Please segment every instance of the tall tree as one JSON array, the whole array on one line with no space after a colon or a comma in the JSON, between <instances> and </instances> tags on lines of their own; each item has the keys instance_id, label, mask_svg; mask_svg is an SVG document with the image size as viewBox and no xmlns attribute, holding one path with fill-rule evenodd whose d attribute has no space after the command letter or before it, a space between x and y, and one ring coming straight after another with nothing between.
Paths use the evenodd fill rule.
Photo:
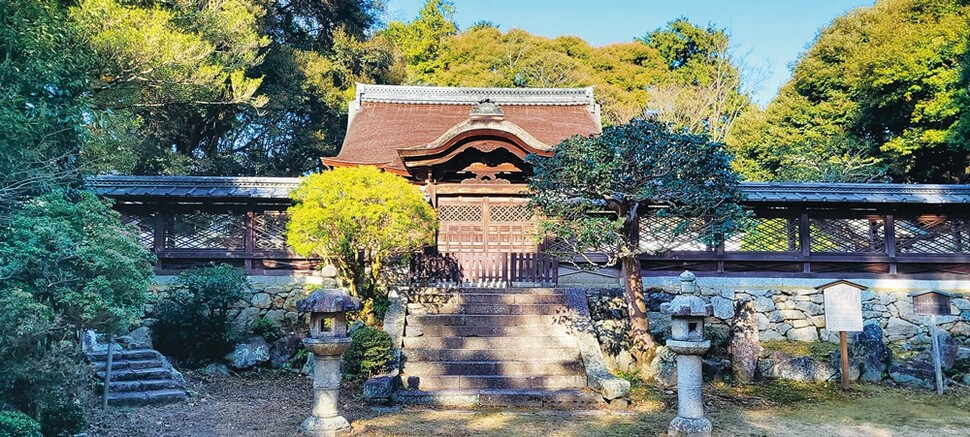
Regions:
<instances>
[{"instance_id":1,"label":"tall tree","mask_svg":"<svg viewBox=\"0 0 970 437\"><path fill-rule=\"evenodd\" d=\"M966 102L970 99L966 68L967 46L970 39L970 4L961 0L879 0L874 6L858 9L838 18L820 33L810 48L802 55L793 71L793 76L762 114L752 112L741 117L727 139L730 148L738 157L739 170L761 179L831 180L871 180L884 174L898 182L970 182L970 132L965 127Z\"/></svg>"},{"instance_id":2,"label":"tall tree","mask_svg":"<svg viewBox=\"0 0 970 437\"><path fill-rule=\"evenodd\" d=\"M455 7L449 0L427 0L416 18L409 23L397 22L390 22L383 32L396 47L407 69L407 81L411 83L426 84L432 84L431 75L440 68L439 55L446 38L458 33L458 27L454 20Z\"/></svg>"},{"instance_id":3,"label":"tall tree","mask_svg":"<svg viewBox=\"0 0 970 437\"><path fill-rule=\"evenodd\" d=\"M721 143L711 142L704 134L690 134L664 123L639 119L629 123L605 128L600 136L570 138L558 145L554 156L547 158L530 155L528 161L534 166L535 176L530 179L531 204L544 219L539 226L543 237L556 238L567 246L570 257L598 251L608 256L610 264L620 263L632 329L631 335L637 354L648 354L655 344L649 330L639 254L669 251L674 243L682 243L684 239L710 242L740 227L745 214L737 203L740 199L739 178L730 168L730 158ZM640 241L642 233L652 233L666 237Z\"/></svg>"},{"instance_id":4,"label":"tall tree","mask_svg":"<svg viewBox=\"0 0 970 437\"><path fill-rule=\"evenodd\" d=\"M742 80L742 62L732 53L729 36L725 30L711 26L701 28L682 18L668 23L666 27L654 30L639 40L658 51L670 72L671 80L650 88L647 110L660 119L693 132L708 134L712 141L722 142L734 121L741 113L753 106Z\"/></svg>"}]
</instances>

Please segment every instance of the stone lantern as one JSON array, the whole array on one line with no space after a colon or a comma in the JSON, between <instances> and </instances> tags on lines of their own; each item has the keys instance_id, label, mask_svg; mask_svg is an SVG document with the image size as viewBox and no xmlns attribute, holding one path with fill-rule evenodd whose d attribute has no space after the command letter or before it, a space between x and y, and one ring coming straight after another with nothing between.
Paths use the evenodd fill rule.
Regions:
<instances>
[{"instance_id":1,"label":"stone lantern","mask_svg":"<svg viewBox=\"0 0 970 437\"><path fill-rule=\"evenodd\" d=\"M361 309L360 300L349 296L341 289L320 289L296 304L297 311L310 313L310 336L303 340L304 347L314 356L313 380L314 400L310 417L303 421L301 428L305 435L317 437L343 435L350 433L350 424L338 412L339 385L341 380L340 365L342 354L349 348L351 341L347 334L346 312Z\"/></svg>"},{"instance_id":2,"label":"stone lantern","mask_svg":"<svg viewBox=\"0 0 970 437\"><path fill-rule=\"evenodd\" d=\"M680 275L682 293L669 302L661 305L661 312L671 316L671 339L666 342L666 346L677 355L677 366L678 416L671 421L668 430L668 436L680 436L703 437L710 436L713 430L712 423L704 416L702 361L701 355L710 348L710 341L704 339L704 328L705 318L713 314L713 306L703 298L694 294L697 290L695 276L690 272L686 271Z\"/></svg>"}]
</instances>

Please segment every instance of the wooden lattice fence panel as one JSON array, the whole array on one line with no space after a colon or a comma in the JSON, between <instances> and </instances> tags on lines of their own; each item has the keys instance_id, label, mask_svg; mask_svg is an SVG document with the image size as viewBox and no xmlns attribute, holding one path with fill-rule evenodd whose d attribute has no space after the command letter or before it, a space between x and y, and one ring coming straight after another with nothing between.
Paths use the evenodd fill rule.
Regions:
<instances>
[{"instance_id":1,"label":"wooden lattice fence panel","mask_svg":"<svg viewBox=\"0 0 970 437\"><path fill-rule=\"evenodd\" d=\"M253 230L254 248L262 250L284 250L287 248L286 239L286 227L288 219L287 214L282 211L263 211L255 214L253 221Z\"/></svg>"},{"instance_id":2,"label":"wooden lattice fence panel","mask_svg":"<svg viewBox=\"0 0 970 437\"><path fill-rule=\"evenodd\" d=\"M154 244L155 231L156 225L155 221L156 217L156 213L150 213L146 214L127 214L123 215L123 222L135 226L139 242L147 247L152 248Z\"/></svg>"},{"instance_id":3,"label":"wooden lattice fence panel","mask_svg":"<svg viewBox=\"0 0 970 437\"><path fill-rule=\"evenodd\" d=\"M241 250L245 249L245 236L246 232L245 215L228 213L215 213L196 211L191 213L175 214L169 217L169 223L166 230L166 249L212 249Z\"/></svg>"},{"instance_id":4,"label":"wooden lattice fence panel","mask_svg":"<svg viewBox=\"0 0 970 437\"><path fill-rule=\"evenodd\" d=\"M641 250L646 253L657 253L667 251L707 251L712 249L701 238L704 224L700 221L670 217L647 216L640 219L639 233Z\"/></svg>"},{"instance_id":5,"label":"wooden lattice fence panel","mask_svg":"<svg viewBox=\"0 0 970 437\"><path fill-rule=\"evenodd\" d=\"M885 252L885 223L883 219L851 218L810 218L811 252L857 253L874 252Z\"/></svg>"},{"instance_id":6,"label":"wooden lattice fence panel","mask_svg":"<svg viewBox=\"0 0 970 437\"><path fill-rule=\"evenodd\" d=\"M895 222L896 244L897 252L901 253L922 254L941 254L970 253L970 222L950 219L935 218L901 219L897 218Z\"/></svg>"},{"instance_id":7,"label":"wooden lattice fence panel","mask_svg":"<svg viewBox=\"0 0 970 437\"><path fill-rule=\"evenodd\" d=\"M724 251L729 252L797 252L801 250L799 235L799 217L792 218L758 218L754 219L755 224L750 227L747 232L737 233L729 237L724 243Z\"/></svg>"}]
</instances>

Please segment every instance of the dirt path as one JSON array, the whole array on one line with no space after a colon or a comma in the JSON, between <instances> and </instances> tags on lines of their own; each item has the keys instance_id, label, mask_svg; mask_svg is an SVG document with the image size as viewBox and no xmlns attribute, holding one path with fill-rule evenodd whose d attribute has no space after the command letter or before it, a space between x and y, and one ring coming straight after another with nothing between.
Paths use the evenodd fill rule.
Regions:
<instances>
[{"instance_id":1,"label":"dirt path","mask_svg":"<svg viewBox=\"0 0 970 437\"><path fill-rule=\"evenodd\" d=\"M789 401L778 393L773 400L755 396L732 398L721 393L710 400L710 415L715 424L716 435L723 437L786 437L819 436L848 437L893 437L970 436L970 401L964 391L939 398L927 393L872 386L849 396L811 398L825 389L811 388L808 396ZM311 395L310 382L306 377L286 373L265 372L220 378L200 379L190 376L191 398L186 402L164 406L96 411L92 415L89 437L295 437L300 423L308 414ZM406 408L390 412L375 412L358 400L359 389L346 388L342 393L342 412L353 424L355 436L424 436L447 437L484 436L665 436L666 426L675 413L672 395L643 389L634 393L635 403L630 411L614 412L607 410L584 412L517 410L440 410L421 408Z\"/></svg>"}]
</instances>

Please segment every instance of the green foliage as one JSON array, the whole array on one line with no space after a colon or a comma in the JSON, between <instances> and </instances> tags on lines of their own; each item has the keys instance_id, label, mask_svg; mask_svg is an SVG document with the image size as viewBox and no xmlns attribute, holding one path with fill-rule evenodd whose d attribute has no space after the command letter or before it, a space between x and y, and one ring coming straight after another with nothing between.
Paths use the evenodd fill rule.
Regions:
<instances>
[{"instance_id":1,"label":"green foliage","mask_svg":"<svg viewBox=\"0 0 970 437\"><path fill-rule=\"evenodd\" d=\"M84 120L90 109L85 93L88 83L85 73L92 56L83 46L83 41L71 27L65 24L65 16L53 0L9 0L0 3L0 85L0 162L0 228L9 226L9 221L21 201L42 194L56 187L78 182L83 171L87 169L88 159L81 160L81 148L90 138ZM87 151L97 156L96 147Z\"/></svg>"},{"instance_id":2,"label":"green foliage","mask_svg":"<svg viewBox=\"0 0 970 437\"><path fill-rule=\"evenodd\" d=\"M387 369L388 364L393 357L392 352L392 343L390 335L383 331L369 326L364 326L355 331L351 336L352 340L351 346L344 354L342 364L342 372L344 379L361 383L371 376L378 374Z\"/></svg>"},{"instance_id":3,"label":"green foliage","mask_svg":"<svg viewBox=\"0 0 970 437\"><path fill-rule=\"evenodd\" d=\"M967 121L970 99L967 42L970 37L970 5L960 0L881 0L873 6L855 10L837 19L821 33L795 66L792 78L764 111L749 112L739 119L727 140L731 150L738 156L737 169L753 180L869 181L886 176L898 182L965 182L970 180L970 130Z\"/></svg>"},{"instance_id":4,"label":"green foliage","mask_svg":"<svg viewBox=\"0 0 970 437\"><path fill-rule=\"evenodd\" d=\"M433 83L431 75L440 68L439 55L446 38L458 33L457 25L454 21L455 8L451 2L446 0L427 0L417 17L409 23L395 22L388 23L384 33L399 51L406 65L408 81L412 83L427 84Z\"/></svg>"},{"instance_id":5,"label":"green foliage","mask_svg":"<svg viewBox=\"0 0 970 437\"><path fill-rule=\"evenodd\" d=\"M0 411L0 436L7 437L42 437L41 428L39 423L28 416L22 413L15 411Z\"/></svg>"},{"instance_id":6,"label":"green foliage","mask_svg":"<svg viewBox=\"0 0 970 437\"><path fill-rule=\"evenodd\" d=\"M53 404L42 410L40 420L42 433L46 437L71 437L83 431L87 424L83 408L78 403L74 402L61 401Z\"/></svg>"},{"instance_id":7,"label":"green foliage","mask_svg":"<svg viewBox=\"0 0 970 437\"><path fill-rule=\"evenodd\" d=\"M31 294L34 300L49 307L53 313L72 329L92 328L122 330L140 318L147 288L154 280L153 265L156 258L138 242L136 229L121 223L119 214L111 209L109 204L88 192L56 192L41 197L25 205L13 219L10 227L0 233L0 276L6 284Z\"/></svg>"},{"instance_id":8,"label":"green foliage","mask_svg":"<svg viewBox=\"0 0 970 437\"><path fill-rule=\"evenodd\" d=\"M233 339L229 314L230 309L249 292L251 287L245 275L230 265L222 264L198 268L180 273L170 286L167 296L158 303L155 310L157 321L153 326L153 343L160 352L190 366L198 366L221 358L231 350Z\"/></svg>"},{"instance_id":9,"label":"green foliage","mask_svg":"<svg viewBox=\"0 0 970 437\"><path fill-rule=\"evenodd\" d=\"M306 177L298 188L291 194L296 203L288 212L290 219L287 231L288 242L300 256L319 256L336 267L340 276L348 285L352 295L365 299L373 299L383 295L380 286L381 273L386 262L394 257L407 255L434 241L434 234L437 224L435 213L418 188L402 178L371 167L342 168Z\"/></svg>"},{"instance_id":10,"label":"green foliage","mask_svg":"<svg viewBox=\"0 0 970 437\"><path fill-rule=\"evenodd\" d=\"M74 434L85 425L76 402L86 393L90 369L84 365L75 337L78 331L89 328L119 332L141 316L147 288L154 278L152 267L154 256L138 242L135 229L121 223L118 213L111 210L109 204L86 192L61 192L57 191L37 198L24 204L11 219L11 227L0 230L0 308L4 309L0 314L0 404L10 404L40 420L46 435Z\"/></svg>"},{"instance_id":11,"label":"green foliage","mask_svg":"<svg viewBox=\"0 0 970 437\"><path fill-rule=\"evenodd\" d=\"M283 331L281 327L273 320L264 316L256 319L251 328L253 334L261 336L269 342L272 342L282 337Z\"/></svg>"},{"instance_id":12,"label":"green foliage","mask_svg":"<svg viewBox=\"0 0 970 437\"><path fill-rule=\"evenodd\" d=\"M657 253L671 249L665 245L677 241L652 241L650 246L640 244L637 228L641 216L648 223L655 218L677 224L663 230L678 236L697 234L701 241L713 241L720 235L729 235L744 224L745 215L737 202L741 199L738 176L730 169L730 157L721 144L710 142L706 136L677 132L667 124L638 119L628 124L604 128L602 135L591 137L573 137L560 143L553 158L528 157L536 175L530 179L531 206L547 218L539 224L546 237L557 237L573 244L576 255L595 250L609 254L613 259L633 257L641 253Z\"/></svg>"}]
</instances>

